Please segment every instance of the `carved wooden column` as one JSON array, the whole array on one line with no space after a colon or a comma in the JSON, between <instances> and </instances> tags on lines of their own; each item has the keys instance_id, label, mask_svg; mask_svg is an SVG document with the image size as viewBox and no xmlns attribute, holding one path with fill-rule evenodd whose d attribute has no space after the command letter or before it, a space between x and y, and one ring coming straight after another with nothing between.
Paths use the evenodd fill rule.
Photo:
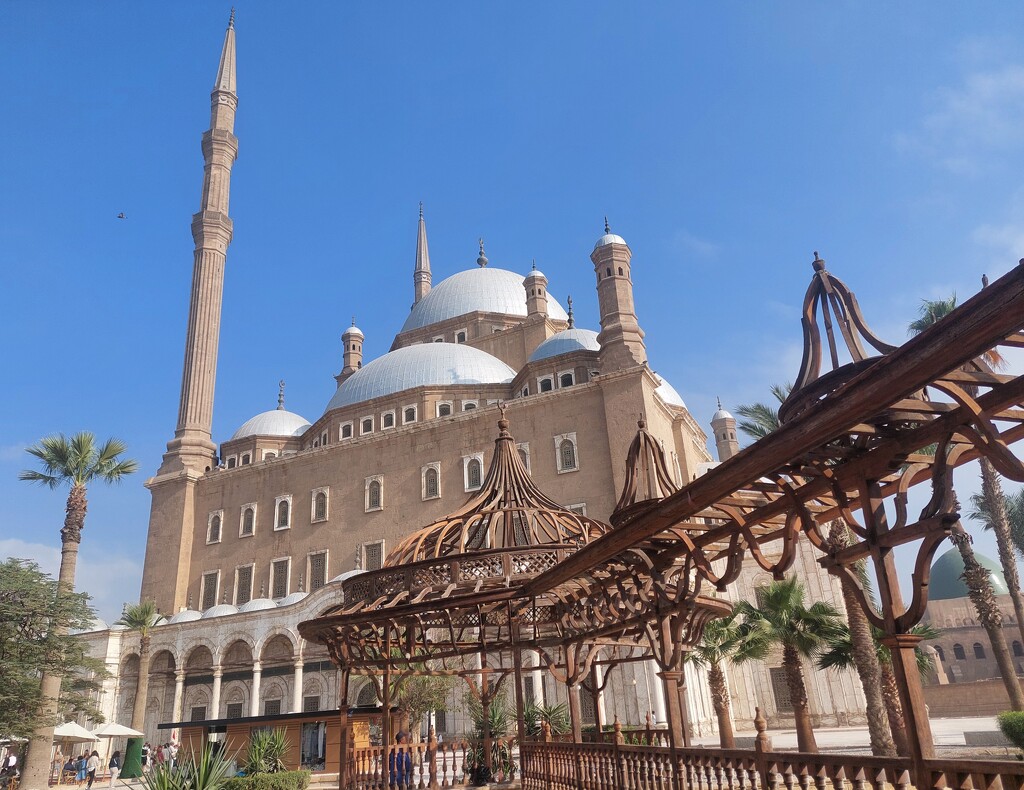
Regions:
<instances>
[{"instance_id":1,"label":"carved wooden column","mask_svg":"<svg viewBox=\"0 0 1024 790\"><path fill-rule=\"evenodd\" d=\"M338 680L339 713L338 722L340 735L339 742L339 790L348 790L350 779L350 754L352 741L351 736L349 718L348 691L350 672L346 669L340 669Z\"/></svg>"},{"instance_id":2,"label":"carved wooden column","mask_svg":"<svg viewBox=\"0 0 1024 790\"><path fill-rule=\"evenodd\" d=\"M390 784L390 757L391 751L394 747L392 734L391 705L391 626L385 626L384 652L385 660L381 690L382 706L382 719L381 723L382 741L382 786L387 788Z\"/></svg>"}]
</instances>

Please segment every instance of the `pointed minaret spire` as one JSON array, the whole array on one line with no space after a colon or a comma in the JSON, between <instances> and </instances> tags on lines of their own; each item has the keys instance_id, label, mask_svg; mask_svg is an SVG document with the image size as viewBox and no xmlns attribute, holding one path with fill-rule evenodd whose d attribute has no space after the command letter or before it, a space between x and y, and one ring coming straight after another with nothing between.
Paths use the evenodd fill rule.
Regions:
<instances>
[{"instance_id":1,"label":"pointed minaret spire","mask_svg":"<svg viewBox=\"0 0 1024 790\"><path fill-rule=\"evenodd\" d=\"M567 298L568 312L568 316L567 327L571 330L574 326L574 315L572 306L573 302L570 294Z\"/></svg>"},{"instance_id":2,"label":"pointed minaret spire","mask_svg":"<svg viewBox=\"0 0 1024 790\"><path fill-rule=\"evenodd\" d=\"M610 227L607 215L604 218L604 230L605 234L607 234L611 233L610 228Z\"/></svg>"},{"instance_id":3,"label":"pointed minaret spire","mask_svg":"<svg viewBox=\"0 0 1024 790\"><path fill-rule=\"evenodd\" d=\"M482 268L487 266L488 262L489 262L486 256L484 248L484 242L482 237L478 239L479 247L479 255L477 261L478 266Z\"/></svg>"},{"instance_id":4,"label":"pointed minaret spire","mask_svg":"<svg viewBox=\"0 0 1024 790\"><path fill-rule=\"evenodd\" d=\"M282 378L279 382L278 404L276 409L280 410L284 410L284 402L285 382Z\"/></svg>"},{"instance_id":5,"label":"pointed minaret spire","mask_svg":"<svg viewBox=\"0 0 1024 790\"><path fill-rule=\"evenodd\" d=\"M423 210L423 203L420 202L415 264L414 275L414 306L430 291L432 279L426 229Z\"/></svg>"},{"instance_id":6,"label":"pointed minaret spire","mask_svg":"<svg viewBox=\"0 0 1024 790\"><path fill-rule=\"evenodd\" d=\"M184 468L201 472L215 466L216 445L211 441L212 421L226 252L232 239L233 225L228 213L231 169L237 156L238 144L233 132L237 104L234 18L232 14L225 36L214 88L211 94L211 128L203 135L204 175L199 211L192 218L192 233L195 243L193 273L179 414L174 438L169 444L161 471L176 471Z\"/></svg>"}]
</instances>

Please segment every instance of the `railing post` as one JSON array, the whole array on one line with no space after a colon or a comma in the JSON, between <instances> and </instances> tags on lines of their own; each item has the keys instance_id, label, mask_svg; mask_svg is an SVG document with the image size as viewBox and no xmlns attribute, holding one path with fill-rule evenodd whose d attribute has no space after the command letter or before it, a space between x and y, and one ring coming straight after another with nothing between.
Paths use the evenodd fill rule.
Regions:
<instances>
[{"instance_id":1,"label":"railing post","mask_svg":"<svg viewBox=\"0 0 1024 790\"><path fill-rule=\"evenodd\" d=\"M760 707L756 707L754 723L757 734L754 741L755 749L755 759L763 790L772 790L772 784L769 778L767 754L771 749L771 742L767 732L767 722Z\"/></svg>"},{"instance_id":2,"label":"railing post","mask_svg":"<svg viewBox=\"0 0 1024 790\"><path fill-rule=\"evenodd\" d=\"M430 726L428 732L426 755L429 767L429 786L430 790L437 790L439 787L437 776L437 740L434 726Z\"/></svg>"},{"instance_id":3,"label":"railing post","mask_svg":"<svg viewBox=\"0 0 1024 790\"><path fill-rule=\"evenodd\" d=\"M544 749L545 759L545 768L544 777L546 786L550 789L552 785L552 780L554 768L552 751L550 746L551 742L551 728L549 722L543 721L541 726L543 742L547 745Z\"/></svg>"},{"instance_id":4,"label":"railing post","mask_svg":"<svg viewBox=\"0 0 1024 790\"><path fill-rule=\"evenodd\" d=\"M620 790L626 790L626 785L625 778L626 772L620 747L624 742L624 736L622 732L622 726L616 713L614 720L614 730L612 744L615 767L616 785Z\"/></svg>"}]
</instances>

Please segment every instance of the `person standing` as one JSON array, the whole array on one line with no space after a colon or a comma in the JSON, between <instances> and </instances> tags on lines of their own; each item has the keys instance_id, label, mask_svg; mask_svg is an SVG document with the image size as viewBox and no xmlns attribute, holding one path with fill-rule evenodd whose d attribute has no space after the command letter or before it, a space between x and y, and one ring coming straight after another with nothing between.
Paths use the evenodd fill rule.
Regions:
<instances>
[{"instance_id":1,"label":"person standing","mask_svg":"<svg viewBox=\"0 0 1024 790\"><path fill-rule=\"evenodd\" d=\"M149 759L151 748L148 741L144 743L141 752L141 766L144 774L149 769Z\"/></svg>"},{"instance_id":2,"label":"person standing","mask_svg":"<svg viewBox=\"0 0 1024 790\"><path fill-rule=\"evenodd\" d=\"M116 750L111 757L108 763L108 767L110 775L109 785L110 789L114 787L120 771L121 763L120 754L119 750Z\"/></svg>"},{"instance_id":3,"label":"person standing","mask_svg":"<svg viewBox=\"0 0 1024 790\"><path fill-rule=\"evenodd\" d=\"M77 786L80 787L85 782L87 774L87 755L85 753L78 755L76 762L76 778Z\"/></svg>"},{"instance_id":4,"label":"person standing","mask_svg":"<svg viewBox=\"0 0 1024 790\"><path fill-rule=\"evenodd\" d=\"M88 790L91 790L93 784L95 780L96 774L100 764L99 754L95 749L89 756L86 764L87 780L87 786Z\"/></svg>"}]
</instances>

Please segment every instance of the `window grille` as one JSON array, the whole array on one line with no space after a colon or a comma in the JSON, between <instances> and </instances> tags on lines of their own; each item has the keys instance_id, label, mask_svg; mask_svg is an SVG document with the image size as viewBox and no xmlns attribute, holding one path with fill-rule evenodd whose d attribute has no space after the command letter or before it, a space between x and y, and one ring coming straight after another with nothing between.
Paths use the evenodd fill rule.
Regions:
<instances>
[{"instance_id":1,"label":"window grille","mask_svg":"<svg viewBox=\"0 0 1024 790\"><path fill-rule=\"evenodd\" d=\"M237 578L236 605L241 605L248 602L251 598L252 590L252 581L253 567L250 565L238 568L236 572Z\"/></svg>"},{"instance_id":2,"label":"window grille","mask_svg":"<svg viewBox=\"0 0 1024 790\"><path fill-rule=\"evenodd\" d=\"M439 478L438 471L433 468L428 468L425 473L425 494L426 498L435 498L439 496Z\"/></svg>"},{"instance_id":3,"label":"window grille","mask_svg":"<svg viewBox=\"0 0 1024 790\"><path fill-rule=\"evenodd\" d=\"M246 508L246 509L243 515L243 520L241 534L244 536L252 535L254 531L254 512L253 508Z\"/></svg>"},{"instance_id":4,"label":"window grille","mask_svg":"<svg viewBox=\"0 0 1024 790\"><path fill-rule=\"evenodd\" d=\"M344 424L341 429L341 439L351 438L352 434L352 424Z\"/></svg>"},{"instance_id":5,"label":"window grille","mask_svg":"<svg viewBox=\"0 0 1024 790\"><path fill-rule=\"evenodd\" d=\"M395 415L392 413L386 413L383 418L383 428L389 428L394 427L395 421Z\"/></svg>"},{"instance_id":6,"label":"window grille","mask_svg":"<svg viewBox=\"0 0 1024 790\"><path fill-rule=\"evenodd\" d=\"M212 607L216 604L218 572L208 573L203 575L202 607L204 611Z\"/></svg>"},{"instance_id":7,"label":"window grille","mask_svg":"<svg viewBox=\"0 0 1024 790\"><path fill-rule=\"evenodd\" d=\"M409 407L404 410L404 423L412 423L416 421L416 411L415 407Z\"/></svg>"},{"instance_id":8,"label":"window grille","mask_svg":"<svg viewBox=\"0 0 1024 790\"><path fill-rule=\"evenodd\" d=\"M326 553L318 553L310 555L310 583L309 581L310 592L316 591L326 584L326 571L327 557Z\"/></svg>"},{"instance_id":9,"label":"window grille","mask_svg":"<svg viewBox=\"0 0 1024 790\"><path fill-rule=\"evenodd\" d=\"M371 707L377 705L378 699L376 689L373 682L367 682L360 690L357 699L357 707Z\"/></svg>"},{"instance_id":10,"label":"window grille","mask_svg":"<svg viewBox=\"0 0 1024 790\"><path fill-rule=\"evenodd\" d=\"M243 715L243 703L227 703L226 710L226 719L240 719Z\"/></svg>"},{"instance_id":11,"label":"window grille","mask_svg":"<svg viewBox=\"0 0 1024 790\"><path fill-rule=\"evenodd\" d=\"M313 695L309 696L304 696L303 701L303 712L318 712L320 709L320 697L317 695Z\"/></svg>"},{"instance_id":12,"label":"window grille","mask_svg":"<svg viewBox=\"0 0 1024 790\"><path fill-rule=\"evenodd\" d=\"M381 508L381 485L379 481L375 480L369 483L368 492L368 509L377 509Z\"/></svg>"},{"instance_id":13,"label":"window grille","mask_svg":"<svg viewBox=\"0 0 1024 790\"><path fill-rule=\"evenodd\" d=\"M443 403L438 406L438 416L440 417L451 416L451 405L447 403Z\"/></svg>"},{"instance_id":14,"label":"window grille","mask_svg":"<svg viewBox=\"0 0 1024 790\"><path fill-rule=\"evenodd\" d=\"M966 656L963 646L958 643L953 645L954 658L960 660L965 660Z\"/></svg>"},{"instance_id":15,"label":"window grille","mask_svg":"<svg viewBox=\"0 0 1024 790\"><path fill-rule=\"evenodd\" d=\"M362 428L361 426L362 433L368 433L372 432L373 428L373 424L372 419L366 419L362 421Z\"/></svg>"},{"instance_id":16,"label":"window grille","mask_svg":"<svg viewBox=\"0 0 1024 790\"><path fill-rule=\"evenodd\" d=\"M214 515L211 520L210 525L210 531L209 542L216 543L220 541L221 527L221 517L218 515Z\"/></svg>"},{"instance_id":17,"label":"window grille","mask_svg":"<svg viewBox=\"0 0 1024 790\"><path fill-rule=\"evenodd\" d=\"M477 459L471 459L468 463L467 467L468 489L478 489L481 485L481 462Z\"/></svg>"},{"instance_id":18,"label":"window grille","mask_svg":"<svg viewBox=\"0 0 1024 790\"><path fill-rule=\"evenodd\" d=\"M777 712L784 713L790 713L794 711L794 707L790 694L789 686L786 677L786 670L780 666L775 668L770 668L770 674L772 689L775 700Z\"/></svg>"},{"instance_id":19,"label":"window grille","mask_svg":"<svg viewBox=\"0 0 1024 790\"><path fill-rule=\"evenodd\" d=\"M563 470L574 469L577 467L576 458L575 445L568 439L564 439L560 445L560 455L561 467Z\"/></svg>"},{"instance_id":20,"label":"window grille","mask_svg":"<svg viewBox=\"0 0 1024 790\"><path fill-rule=\"evenodd\" d=\"M285 597L288 593L288 580L289 560L286 559L274 561L272 567L272 597L276 599Z\"/></svg>"},{"instance_id":21,"label":"window grille","mask_svg":"<svg viewBox=\"0 0 1024 790\"><path fill-rule=\"evenodd\" d=\"M192 706L190 713L190 720L194 722L204 721L206 718L206 706Z\"/></svg>"},{"instance_id":22,"label":"window grille","mask_svg":"<svg viewBox=\"0 0 1024 790\"><path fill-rule=\"evenodd\" d=\"M286 500L282 500L278 505L278 509L277 528L281 529L289 527L289 521L290 511L289 502Z\"/></svg>"},{"instance_id":23,"label":"window grille","mask_svg":"<svg viewBox=\"0 0 1024 790\"><path fill-rule=\"evenodd\" d=\"M250 464L251 460L251 456L248 454L244 454L241 459L241 463L242 465L246 465Z\"/></svg>"},{"instance_id":24,"label":"window grille","mask_svg":"<svg viewBox=\"0 0 1024 790\"><path fill-rule=\"evenodd\" d=\"M264 705L264 715L273 716L281 715L282 705L282 699L277 699L275 700L265 700Z\"/></svg>"},{"instance_id":25,"label":"window grille","mask_svg":"<svg viewBox=\"0 0 1024 790\"><path fill-rule=\"evenodd\" d=\"M369 543L363 546L364 559L364 570L376 570L382 568L383 556L383 546L381 542Z\"/></svg>"},{"instance_id":26,"label":"window grille","mask_svg":"<svg viewBox=\"0 0 1024 790\"><path fill-rule=\"evenodd\" d=\"M327 508L327 496L325 492L318 492L315 498L314 515L316 520L322 520L326 518Z\"/></svg>"},{"instance_id":27,"label":"window grille","mask_svg":"<svg viewBox=\"0 0 1024 790\"><path fill-rule=\"evenodd\" d=\"M561 375L560 380L560 387L569 387L573 386L574 382L574 377L572 373L566 373Z\"/></svg>"},{"instance_id":28,"label":"window grille","mask_svg":"<svg viewBox=\"0 0 1024 790\"><path fill-rule=\"evenodd\" d=\"M552 391L553 387L553 381L549 378L545 378L540 381L540 392L548 392Z\"/></svg>"},{"instance_id":29,"label":"window grille","mask_svg":"<svg viewBox=\"0 0 1024 790\"><path fill-rule=\"evenodd\" d=\"M973 647L974 657L977 659L986 659L986 654L983 645L980 643L974 643Z\"/></svg>"}]
</instances>

